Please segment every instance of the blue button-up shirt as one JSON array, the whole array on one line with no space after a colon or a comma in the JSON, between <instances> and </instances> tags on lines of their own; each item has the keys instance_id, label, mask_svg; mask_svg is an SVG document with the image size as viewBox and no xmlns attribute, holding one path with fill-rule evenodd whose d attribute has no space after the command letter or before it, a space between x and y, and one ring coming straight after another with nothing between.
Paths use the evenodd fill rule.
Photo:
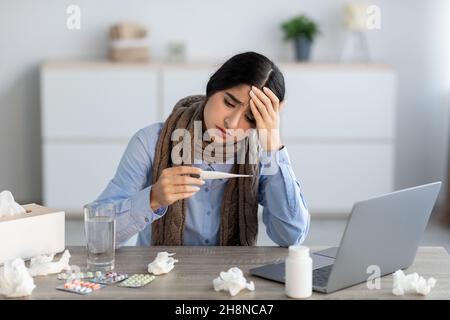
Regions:
<instances>
[{"instance_id":1,"label":"blue button-up shirt","mask_svg":"<svg viewBox=\"0 0 450 320\"><path fill-rule=\"evenodd\" d=\"M150 196L152 177L152 164L154 159L156 145L163 123L155 123L138 131L130 140L113 178L108 184L106 188L96 200L102 202L113 202L116 206L116 244L118 248L138 232L137 245L148 247L151 243L151 223L160 218L166 213L168 207L162 207L154 211L150 207ZM261 157L259 185L259 201L263 208L262 219L269 237L277 244L284 247L302 243L306 236L309 229L310 217L298 183L293 172L287 150L285 146L280 150L271 152L261 152ZM186 200L186 217L183 241L183 245L219 245L219 230L222 199L227 179L220 180L205 180L205 183L197 193ZM232 164L219 164L192 164L204 170L231 172Z\"/></svg>"}]
</instances>

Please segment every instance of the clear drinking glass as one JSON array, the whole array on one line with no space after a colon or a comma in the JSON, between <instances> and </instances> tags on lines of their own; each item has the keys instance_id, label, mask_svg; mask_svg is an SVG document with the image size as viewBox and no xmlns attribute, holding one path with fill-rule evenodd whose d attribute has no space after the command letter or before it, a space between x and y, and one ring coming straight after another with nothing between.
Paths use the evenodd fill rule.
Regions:
<instances>
[{"instance_id":1,"label":"clear drinking glass","mask_svg":"<svg viewBox=\"0 0 450 320\"><path fill-rule=\"evenodd\" d=\"M107 203L93 202L84 206L85 232L87 248L87 268L92 271L110 271L114 269L115 249L115 221L116 209L114 203Z\"/></svg>"}]
</instances>

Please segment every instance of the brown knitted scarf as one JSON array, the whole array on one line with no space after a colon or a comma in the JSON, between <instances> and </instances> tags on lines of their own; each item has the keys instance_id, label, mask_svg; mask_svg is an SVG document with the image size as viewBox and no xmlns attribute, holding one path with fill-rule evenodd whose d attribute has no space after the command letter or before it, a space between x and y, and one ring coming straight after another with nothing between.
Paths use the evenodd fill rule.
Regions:
<instances>
[{"instance_id":1,"label":"brown knitted scarf","mask_svg":"<svg viewBox=\"0 0 450 320\"><path fill-rule=\"evenodd\" d=\"M247 245L245 246L255 245L257 236L258 226L257 214L258 208L258 187L259 177L258 164L250 164L248 148L249 144L238 142L238 144L245 149L245 163L238 163L235 152L233 155L235 160L232 171L233 173L253 175L251 178L237 178L229 179L226 184L221 207L220 232L220 245L224 246ZM152 171L152 184L156 183L163 169L180 165L190 165L195 162L195 157L205 150L205 146L209 145L213 142L203 141L194 140L194 121L199 121L203 124L203 112L206 101L206 97L202 95L195 95L184 98L177 102L164 124L157 142ZM186 214L186 198L170 204L165 215L152 223L152 245L182 245ZM171 154L174 146L180 144L180 140L172 141L172 133L177 129L186 129L191 138L191 145L187 152L182 155L183 161L179 164L173 164ZM203 162L215 162L207 154L203 154ZM229 159L224 153L220 154L215 148L214 156L218 155ZM203 139L201 131L198 139Z\"/></svg>"}]
</instances>

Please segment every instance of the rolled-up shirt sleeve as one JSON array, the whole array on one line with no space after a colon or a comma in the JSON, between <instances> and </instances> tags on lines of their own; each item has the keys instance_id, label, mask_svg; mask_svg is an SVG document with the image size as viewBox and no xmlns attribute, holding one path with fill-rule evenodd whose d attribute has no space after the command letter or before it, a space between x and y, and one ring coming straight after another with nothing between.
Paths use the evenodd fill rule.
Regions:
<instances>
[{"instance_id":1,"label":"rolled-up shirt sleeve","mask_svg":"<svg viewBox=\"0 0 450 320\"><path fill-rule=\"evenodd\" d=\"M260 156L260 172L259 195L260 203L263 207L263 222L266 227L266 231L269 237L276 243L281 246L286 247L293 245L301 244L306 237L309 229L310 221L310 215L308 211L306 203L301 192L300 185L296 178L291 166L291 162L285 145L280 150L269 152L263 152Z\"/></svg>"},{"instance_id":2,"label":"rolled-up shirt sleeve","mask_svg":"<svg viewBox=\"0 0 450 320\"><path fill-rule=\"evenodd\" d=\"M152 161L149 152L149 146L145 142L143 135L138 131L130 140L124 153L121 159L114 177L108 184L106 188L96 200L100 202L107 202L114 203L116 207L116 243L117 247L122 246L126 241L149 225L154 221L162 217L167 212L167 207L162 207L154 211L151 209L150 202Z\"/></svg>"}]
</instances>

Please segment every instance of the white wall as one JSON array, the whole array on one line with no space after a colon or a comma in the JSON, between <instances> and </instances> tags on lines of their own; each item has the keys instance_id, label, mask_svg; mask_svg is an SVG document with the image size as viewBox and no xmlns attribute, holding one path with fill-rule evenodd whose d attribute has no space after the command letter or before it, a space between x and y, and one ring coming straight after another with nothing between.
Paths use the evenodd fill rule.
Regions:
<instances>
[{"instance_id":1,"label":"white wall","mask_svg":"<svg viewBox=\"0 0 450 320\"><path fill-rule=\"evenodd\" d=\"M396 186L401 187L438 180L446 179L448 144L448 136L450 96L450 2L444 0L424 1L391 1L375 1L382 8L382 29L378 32L370 33L375 60L387 61L395 66L399 74L398 103L399 108L397 134L398 138L397 157L397 169ZM440 203L444 198L445 192L441 192Z\"/></svg>"},{"instance_id":2,"label":"white wall","mask_svg":"<svg viewBox=\"0 0 450 320\"><path fill-rule=\"evenodd\" d=\"M139 21L149 27L152 57L158 61L164 58L167 42L181 40L186 43L188 61L218 61L243 50L254 50L267 55L278 62L293 59L290 45L283 43L280 22L299 12L306 12L319 22L323 33L317 41L313 51L313 60L331 62L338 60L343 38L341 18L344 0L253 0L241 1L175 0L161 1L131 0L127 1L109 0L12 1L0 0L0 151L0 190L10 189L20 202L40 201L42 174L41 169L39 97L39 66L43 61L60 60L104 59L107 51L107 31L110 25L121 20ZM399 98L396 188L444 178L449 116L449 36L450 6L447 0L383 0L371 2L380 6L382 15L382 29L368 34L374 61L392 64L399 72ZM66 8L70 3L81 6L82 30L70 31L66 29Z\"/></svg>"}]
</instances>

